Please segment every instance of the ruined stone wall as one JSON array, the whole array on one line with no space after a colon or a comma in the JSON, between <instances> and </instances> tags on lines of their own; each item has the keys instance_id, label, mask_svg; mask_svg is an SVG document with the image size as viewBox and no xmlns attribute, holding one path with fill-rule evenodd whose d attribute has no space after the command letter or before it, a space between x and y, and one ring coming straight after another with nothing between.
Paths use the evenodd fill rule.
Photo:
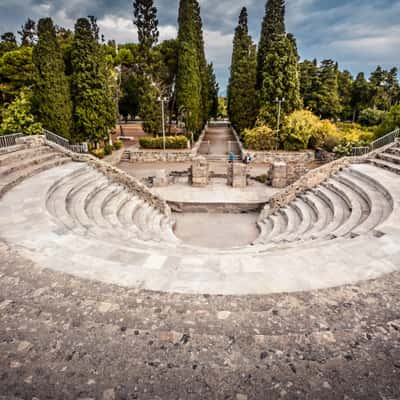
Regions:
<instances>
[{"instance_id":1,"label":"ruined stone wall","mask_svg":"<svg viewBox=\"0 0 400 400\"><path fill-rule=\"evenodd\" d=\"M141 162L145 163L158 162L163 162L178 163L191 162L198 154L201 144L206 132L206 127L202 132L198 140L192 148L193 149L172 150L174 149L158 150L160 149L155 150L135 148L125 150L121 161L134 162L132 163Z\"/></svg>"},{"instance_id":2,"label":"ruined stone wall","mask_svg":"<svg viewBox=\"0 0 400 400\"><path fill-rule=\"evenodd\" d=\"M260 220L262 220L276 211L294 201L299 194L316 187L322 183L337 172L347 167L351 164L356 163L363 162L362 159L355 157L345 157L319 167L310 171L295 182L282 191L273 196L260 215Z\"/></svg>"}]
</instances>

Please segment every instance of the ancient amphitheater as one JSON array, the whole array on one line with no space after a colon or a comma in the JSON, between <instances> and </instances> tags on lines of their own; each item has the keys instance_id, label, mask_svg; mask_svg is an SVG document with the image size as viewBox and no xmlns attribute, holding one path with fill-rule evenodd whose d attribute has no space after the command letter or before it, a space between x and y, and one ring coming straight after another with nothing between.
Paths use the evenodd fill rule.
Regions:
<instances>
[{"instance_id":1,"label":"ancient amphitheater","mask_svg":"<svg viewBox=\"0 0 400 400\"><path fill-rule=\"evenodd\" d=\"M260 236L252 245L229 249L207 249L183 243L174 234L174 221L167 203L126 173L86 155L74 154L40 138L33 138L0 150L0 398L33 399L270 399L281 398L302 399L399 399L400 393L400 143L396 142L364 157L339 160L313 171L273 198L259 217Z\"/></svg>"}]
</instances>

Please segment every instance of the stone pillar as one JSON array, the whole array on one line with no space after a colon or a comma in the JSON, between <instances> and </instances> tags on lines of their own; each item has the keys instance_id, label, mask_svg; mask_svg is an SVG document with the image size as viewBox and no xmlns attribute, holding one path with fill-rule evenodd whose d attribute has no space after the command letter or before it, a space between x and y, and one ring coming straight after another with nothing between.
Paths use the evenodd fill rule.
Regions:
<instances>
[{"instance_id":1,"label":"stone pillar","mask_svg":"<svg viewBox=\"0 0 400 400\"><path fill-rule=\"evenodd\" d=\"M243 188L247 186L248 166L248 165L240 163L230 163L228 167L227 175L228 177L228 185L237 188Z\"/></svg>"},{"instance_id":2,"label":"stone pillar","mask_svg":"<svg viewBox=\"0 0 400 400\"><path fill-rule=\"evenodd\" d=\"M272 187L277 188L285 188L288 184L288 171L287 164L284 162L275 162L274 164L273 162L271 176Z\"/></svg>"},{"instance_id":3,"label":"stone pillar","mask_svg":"<svg viewBox=\"0 0 400 400\"><path fill-rule=\"evenodd\" d=\"M209 181L209 166L208 162L204 157L200 156L194 158L192 163L191 172L191 180L192 186L199 187L204 187L208 185Z\"/></svg>"},{"instance_id":4,"label":"stone pillar","mask_svg":"<svg viewBox=\"0 0 400 400\"><path fill-rule=\"evenodd\" d=\"M153 179L153 186L156 187L161 187L169 185L168 176L165 169L156 171L155 177Z\"/></svg>"}]
</instances>

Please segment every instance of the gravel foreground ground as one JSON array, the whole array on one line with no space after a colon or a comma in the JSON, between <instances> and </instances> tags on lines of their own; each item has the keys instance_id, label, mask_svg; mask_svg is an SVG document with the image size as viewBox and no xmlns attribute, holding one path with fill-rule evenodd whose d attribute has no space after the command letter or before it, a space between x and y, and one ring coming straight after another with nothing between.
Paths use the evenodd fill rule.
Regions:
<instances>
[{"instance_id":1,"label":"gravel foreground ground","mask_svg":"<svg viewBox=\"0 0 400 400\"><path fill-rule=\"evenodd\" d=\"M231 297L223 296L187 296L132 290L78 279L42 269L0 242L0 400L17 399L98 399L102 400L133 399L230 399L235 400L268 399L400 399L400 273L392 274L377 280L335 289L287 295Z\"/></svg>"}]
</instances>

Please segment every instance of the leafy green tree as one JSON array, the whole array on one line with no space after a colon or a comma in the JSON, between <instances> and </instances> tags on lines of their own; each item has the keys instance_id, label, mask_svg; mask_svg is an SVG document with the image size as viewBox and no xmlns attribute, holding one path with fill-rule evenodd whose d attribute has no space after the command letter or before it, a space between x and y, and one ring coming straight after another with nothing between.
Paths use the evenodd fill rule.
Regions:
<instances>
[{"instance_id":1,"label":"leafy green tree","mask_svg":"<svg viewBox=\"0 0 400 400\"><path fill-rule=\"evenodd\" d=\"M302 107L302 103L300 95L300 88L298 59L294 48L292 40L285 35L281 35L279 38L275 38L265 60L263 79L263 84L261 92L260 101L261 109L258 118L258 124L266 124L274 128L277 124L277 105L274 99L286 99L282 104L281 112L283 117Z\"/></svg>"},{"instance_id":2,"label":"leafy green tree","mask_svg":"<svg viewBox=\"0 0 400 400\"><path fill-rule=\"evenodd\" d=\"M133 119L138 115L140 108L139 97L140 85L140 81L137 75L132 72L127 72L122 75L121 90L121 96L119 102L119 113L125 118L126 122L130 115Z\"/></svg>"},{"instance_id":3,"label":"leafy green tree","mask_svg":"<svg viewBox=\"0 0 400 400\"><path fill-rule=\"evenodd\" d=\"M305 60L300 64L300 93L304 103L304 107L314 112L317 112L318 106L318 91L321 85L320 78L318 72L318 66L317 61L315 58L313 61Z\"/></svg>"},{"instance_id":4,"label":"leafy green tree","mask_svg":"<svg viewBox=\"0 0 400 400\"><path fill-rule=\"evenodd\" d=\"M179 46L178 55L178 68L176 82L176 89L177 107L184 115L187 129L195 134L200 132L203 122L203 118L202 79L200 70L201 62L199 59L198 22L196 26L197 10L197 1L193 0L180 0L178 24L179 22L178 39Z\"/></svg>"},{"instance_id":5,"label":"leafy green tree","mask_svg":"<svg viewBox=\"0 0 400 400\"><path fill-rule=\"evenodd\" d=\"M158 28L157 9L154 4L153 0L136 0L133 2L134 12L134 23L137 27L138 31L138 36L140 45L143 51L147 52L158 42L159 34Z\"/></svg>"},{"instance_id":6,"label":"leafy green tree","mask_svg":"<svg viewBox=\"0 0 400 400\"><path fill-rule=\"evenodd\" d=\"M376 131L378 137L385 135L396 129L400 127L400 105L394 105L390 110L385 116L383 120L381 125L378 127L377 132Z\"/></svg>"},{"instance_id":7,"label":"leafy green tree","mask_svg":"<svg viewBox=\"0 0 400 400\"><path fill-rule=\"evenodd\" d=\"M23 133L28 135L35 134L41 134L42 130L41 124L35 122L35 119L31 109L31 94L29 90L25 89L24 88L13 102L4 108L2 115L2 122L0 128L0 134L6 134Z\"/></svg>"},{"instance_id":8,"label":"leafy green tree","mask_svg":"<svg viewBox=\"0 0 400 400\"><path fill-rule=\"evenodd\" d=\"M158 134L162 129L161 106L159 99L162 95L162 89L159 81L155 75L153 53L152 48L157 43L159 35L158 29L157 10L153 3L153 0L135 0L133 4L134 10L134 24L137 26L139 42L139 77L141 84L139 93L140 115L144 121L143 127L146 132L154 134Z\"/></svg>"},{"instance_id":9,"label":"leafy green tree","mask_svg":"<svg viewBox=\"0 0 400 400\"><path fill-rule=\"evenodd\" d=\"M65 73L65 68L63 55L58 43L55 28L50 18L40 19L38 26L38 42L33 51L33 62L35 66L33 106L38 119L46 129L68 138L70 137L72 129L72 106L69 83Z\"/></svg>"},{"instance_id":10,"label":"leafy green tree","mask_svg":"<svg viewBox=\"0 0 400 400\"><path fill-rule=\"evenodd\" d=\"M209 91L209 95L207 108L209 117L213 118L217 118L218 114L218 103L219 85L217 82L212 62L211 64L208 65L208 78L209 80L208 85L210 89Z\"/></svg>"},{"instance_id":11,"label":"leafy green tree","mask_svg":"<svg viewBox=\"0 0 400 400\"><path fill-rule=\"evenodd\" d=\"M338 71L338 91L342 110L341 113L341 120L351 120L353 112L351 103L352 99L353 78L350 72L345 70L346 71Z\"/></svg>"},{"instance_id":12,"label":"leafy green tree","mask_svg":"<svg viewBox=\"0 0 400 400\"><path fill-rule=\"evenodd\" d=\"M20 36L21 40L21 45L24 46L32 46L36 43L37 39L36 22L29 18L28 19L22 27L21 25L21 30L17 32Z\"/></svg>"},{"instance_id":13,"label":"leafy green tree","mask_svg":"<svg viewBox=\"0 0 400 400\"><path fill-rule=\"evenodd\" d=\"M265 70L265 61L268 54L271 50L274 40L285 34L285 0L268 0L266 5L265 14L262 25L261 34L258 48L257 63L257 88L260 89L262 88Z\"/></svg>"},{"instance_id":14,"label":"leafy green tree","mask_svg":"<svg viewBox=\"0 0 400 400\"><path fill-rule=\"evenodd\" d=\"M113 93L110 81L110 72L103 49L96 39L95 33L89 20L85 18L81 18L75 23L75 34L71 52L71 64L72 68L71 85L71 90L73 105L74 139L97 143L108 138L110 130L115 127L116 117L116 106L113 100Z\"/></svg>"},{"instance_id":15,"label":"leafy green tree","mask_svg":"<svg viewBox=\"0 0 400 400\"><path fill-rule=\"evenodd\" d=\"M7 52L17 49L18 45L14 33L10 32L6 32L0 36L0 56Z\"/></svg>"},{"instance_id":16,"label":"leafy green tree","mask_svg":"<svg viewBox=\"0 0 400 400\"><path fill-rule=\"evenodd\" d=\"M2 102L12 102L13 100L18 94L22 88L31 86L33 79L33 72L34 68L32 60L32 47L21 47L7 52L0 57L0 96Z\"/></svg>"},{"instance_id":17,"label":"leafy green tree","mask_svg":"<svg viewBox=\"0 0 400 400\"><path fill-rule=\"evenodd\" d=\"M364 73L359 73L353 83L352 90L352 96L351 103L353 111L353 122L357 121L361 111L369 106L370 102L371 92L371 88L369 82L365 78Z\"/></svg>"},{"instance_id":18,"label":"leafy green tree","mask_svg":"<svg viewBox=\"0 0 400 400\"><path fill-rule=\"evenodd\" d=\"M248 32L248 20L247 9L243 8L241 11L233 42L233 48L230 78L228 88L228 111L230 120L232 124L238 132L240 134L244 129L253 127L257 116L258 108L256 86L256 49Z\"/></svg>"},{"instance_id":19,"label":"leafy green tree","mask_svg":"<svg viewBox=\"0 0 400 400\"><path fill-rule=\"evenodd\" d=\"M320 86L318 92L318 105L317 112L322 118L331 119L336 119L339 117L342 110L339 93L338 70L337 64L332 60L323 60L318 71L320 79Z\"/></svg>"}]
</instances>

